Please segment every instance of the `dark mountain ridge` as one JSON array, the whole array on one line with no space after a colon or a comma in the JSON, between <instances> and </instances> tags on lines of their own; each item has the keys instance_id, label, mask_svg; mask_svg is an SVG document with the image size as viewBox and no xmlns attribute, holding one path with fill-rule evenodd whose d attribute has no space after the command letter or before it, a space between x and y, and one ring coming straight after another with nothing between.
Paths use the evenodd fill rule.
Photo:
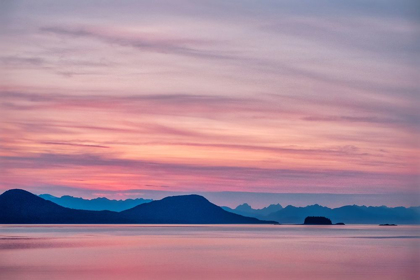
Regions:
<instances>
[{"instance_id":1,"label":"dark mountain ridge","mask_svg":"<svg viewBox=\"0 0 420 280\"><path fill-rule=\"evenodd\" d=\"M342 222L348 224L375 224L386 223L409 224L420 224L420 207L411 207L407 208L403 207L396 207L392 208L384 206L380 206L376 207L372 206L365 206L349 205L337 208L330 208L321 206L316 204L311 206L301 207L288 206L278 211L272 213L260 218L272 220L282 223L300 223L308 216L324 216L329 218L334 222Z\"/></svg>"},{"instance_id":2,"label":"dark mountain ridge","mask_svg":"<svg viewBox=\"0 0 420 280\"><path fill-rule=\"evenodd\" d=\"M120 212L106 211L100 211L78 210L66 208L44 199L24 190L16 189L5 191L0 197L0 223L5 224L54 224L122 224L129 223L138 224L147 223L158 224L162 223L173 224L272 224L277 222L262 221L255 218L245 217L234 213L230 213L211 203L203 197L196 195L191 195L168 197L158 201L154 201L139 205L131 209Z\"/></svg>"},{"instance_id":3,"label":"dark mountain ridge","mask_svg":"<svg viewBox=\"0 0 420 280\"><path fill-rule=\"evenodd\" d=\"M73 224L78 223L84 224L89 223L113 223L124 220L124 218L119 218L116 212L108 211L93 211L69 209L58 205L50 201L45 200L27 191L16 189L9 190L0 195L0 223L23 223L43 223L47 224L56 223L58 224L63 223Z\"/></svg>"},{"instance_id":4,"label":"dark mountain ridge","mask_svg":"<svg viewBox=\"0 0 420 280\"><path fill-rule=\"evenodd\" d=\"M335 222L342 222L348 224L375 224L386 223L409 224L420 224L420 207L398 207L376 206L366 206L348 205L336 208L330 208L316 204L303 207L296 207L290 205L280 209L275 209L274 205L261 209L254 209L247 204L243 204L233 209L227 207L223 207L226 211L264 220L273 220L283 224L300 224L307 216L323 216L331 218ZM265 214L260 210L266 210Z\"/></svg>"},{"instance_id":5,"label":"dark mountain ridge","mask_svg":"<svg viewBox=\"0 0 420 280\"><path fill-rule=\"evenodd\" d=\"M380 207L349 205L333 209L315 204L304 207L287 206L283 208L279 205L271 205L262 209L254 209L247 204L243 204L233 209L227 207L221 208L211 203L203 197L196 195L188 195L168 197L161 200L144 203L120 212L80 210L66 208L49 201L23 190L10 190L0 195L0 223L63 223L72 224L79 223L83 224L114 223L165 223L174 224L187 223L208 224L212 223L225 224L240 224L273 223L268 221L274 221L279 223L300 224L307 216L322 216L330 218L334 223L341 222L349 224L420 224L420 207L393 207L379 206Z\"/></svg>"},{"instance_id":6,"label":"dark mountain ridge","mask_svg":"<svg viewBox=\"0 0 420 280\"><path fill-rule=\"evenodd\" d=\"M221 223L225 224L238 223L258 223L258 219L243 216L225 211L220 207L213 204L203 197L198 195L184 195L178 196L167 197L161 200L139 205L131 209L120 212L128 217L137 217L142 219L142 222L149 223L168 223L173 222L182 224L187 223L203 224L204 223ZM153 221L148 219L153 216ZM179 203L183 205L183 207L179 207Z\"/></svg>"}]
</instances>

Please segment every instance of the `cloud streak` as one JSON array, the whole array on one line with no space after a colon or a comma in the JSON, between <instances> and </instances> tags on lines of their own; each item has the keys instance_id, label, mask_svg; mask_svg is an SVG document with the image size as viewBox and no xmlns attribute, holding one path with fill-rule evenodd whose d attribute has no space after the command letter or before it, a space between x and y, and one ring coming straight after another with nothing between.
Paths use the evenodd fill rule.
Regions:
<instances>
[{"instance_id":1,"label":"cloud streak","mask_svg":"<svg viewBox=\"0 0 420 280\"><path fill-rule=\"evenodd\" d=\"M89 28L85 27L77 28L70 28L53 26L51 27L44 27L40 29L40 31L54 34L80 38L90 38L99 40L111 44L134 48L139 50L159 53L164 54L172 54L196 58L211 59L231 59L232 57L200 48L200 47L212 44L211 41L188 39L172 38L166 35L141 33L131 34L125 34L117 31L113 33L108 30L101 30L97 28ZM118 34L123 34L125 35L116 35Z\"/></svg>"},{"instance_id":2,"label":"cloud streak","mask_svg":"<svg viewBox=\"0 0 420 280\"><path fill-rule=\"evenodd\" d=\"M208 191L218 187L223 186L229 190L237 190L243 188L243 182L252 182L252 186L245 189L251 191L264 189L267 191L286 186L292 187L297 191L311 192L311 188L319 188L336 192L348 192L356 178L366 184L380 186L387 192L393 192L392 187L387 183L392 182L404 182L410 184L415 184L415 175L388 174L356 171L324 170L319 171L258 168L222 166L194 165L187 164L154 162L150 161L121 159L90 154L69 155L65 154L41 154L27 157L1 157L2 166L5 170L16 169L37 169L41 170L56 169L75 169L83 168L89 171L101 169L101 175L105 177L108 170L118 169L122 172L132 173L135 169L138 174L135 178L144 178L143 187L147 186L147 179L155 178L155 183L175 187L181 187L185 190L190 190L195 186L194 182L200 182L201 187ZM75 179L83 179L85 172L73 175ZM361 188L356 191L360 193L366 192L365 188ZM187 173L189 177L180 176ZM41 181L47 179L40 176ZM60 184L59 177L58 180L55 184ZM307 184L309 179L311 183Z\"/></svg>"}]
</instances>

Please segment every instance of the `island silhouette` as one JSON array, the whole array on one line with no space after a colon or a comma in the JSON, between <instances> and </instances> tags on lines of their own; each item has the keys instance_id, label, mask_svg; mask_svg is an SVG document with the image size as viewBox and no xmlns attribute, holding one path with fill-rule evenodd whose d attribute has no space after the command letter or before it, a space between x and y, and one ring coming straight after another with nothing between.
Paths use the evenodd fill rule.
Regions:
<instances>
[{"instance_id":1,"label":"island silhouette","mask_svg":"<svg viewBox=\"0 0 420 280\"><path fill-rule=\"evenodd\" d=\"M332 225L332 221L329 219L325 217L317 216L308 216L310 217L306 217L304 221L304 225Z\"/></svg>"}]
</instances>

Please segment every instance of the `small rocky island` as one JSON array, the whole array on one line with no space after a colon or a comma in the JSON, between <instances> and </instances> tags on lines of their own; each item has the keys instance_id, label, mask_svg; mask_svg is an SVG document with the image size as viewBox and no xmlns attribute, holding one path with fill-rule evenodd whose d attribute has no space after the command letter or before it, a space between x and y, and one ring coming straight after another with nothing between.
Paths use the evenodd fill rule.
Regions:
<instances>
[{"instance_id":1,"label":"small rocky island","mask_svg":"<svg viewBox=\"0 0 420 280\"><path fill-rule=\"evenodd\" d=\"M395 224L391 224L385 223L387 224L379 224L379 226L398 226Z\"/></svg>"},{"instance_id":2,"label":"small rocky island","mask_svg":"<svg viewBox=\"0 0 420 280\"><path fill-rule=\"evenodd\" d=\"M307 216L304 221L304 225L332 225L332 223L330 219L325 217L317 216Z\"/></svg>"}]
</instances>

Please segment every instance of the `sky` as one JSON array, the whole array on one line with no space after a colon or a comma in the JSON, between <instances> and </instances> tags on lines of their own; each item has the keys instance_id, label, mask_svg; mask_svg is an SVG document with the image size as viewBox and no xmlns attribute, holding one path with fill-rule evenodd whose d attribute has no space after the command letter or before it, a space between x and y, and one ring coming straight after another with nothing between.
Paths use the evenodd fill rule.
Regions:
<instances>
[{"instance_id":1,"label":"sky","mask_svg":"<svg viewBox=\"0 0 420 280\"><path fill-rule=\"evenodd\" d=\"M420 205L420 131L419 94L420 4L416 1L328 1L221 0L91 1L38 1L2 0L0 6L0 189L23 188L34 193L69 194L90 198L100 196L119 198L147 195L152 198L171 193L207 193L219 204L233 205L245 194L247 202L259 206L285 194L301 194L315 200L334 194L329 204L350 203L366 203L391 205Z\"/></svg>"}]
</instances>

